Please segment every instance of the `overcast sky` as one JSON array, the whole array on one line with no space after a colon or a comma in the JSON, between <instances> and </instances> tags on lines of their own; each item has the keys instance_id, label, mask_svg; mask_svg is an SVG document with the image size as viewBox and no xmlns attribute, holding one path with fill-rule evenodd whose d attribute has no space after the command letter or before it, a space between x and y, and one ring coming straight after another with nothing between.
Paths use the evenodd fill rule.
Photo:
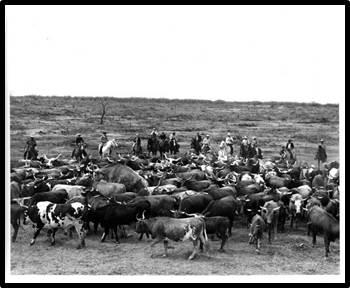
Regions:
<instances>
[{"instance_id":1,"label":"overcast sky","mask_svg":"<svg viewBox=\"0 0 350 288\"><path fill-rule=\"evenodd\" d=\"M187 98L238 101L286 101L332 103L341 103L345 95L345 6L82 6L10 6L6 5L6 78L7 90L10 95L47 95L142 97Z\"/></svg>"}]
</instances>

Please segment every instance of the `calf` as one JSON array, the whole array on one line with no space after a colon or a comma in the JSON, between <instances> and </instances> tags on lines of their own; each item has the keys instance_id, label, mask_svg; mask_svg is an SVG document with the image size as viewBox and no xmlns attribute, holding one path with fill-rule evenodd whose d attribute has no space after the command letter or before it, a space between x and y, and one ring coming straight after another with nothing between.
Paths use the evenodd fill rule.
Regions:
<instances>
[{"instance_id":1,"label":"calf","mask_svg":"<svg viewBox=\"0 0 350 288\"><path fill-rule=\"evenodd\" d=\"M271 240L273 240L276 228L277 228L278 215L277 214L280 208L276 202L272 200L269 200L271 201L266 202L263 207L260 207L262 212L262 215L265 221L266 221L268 234L268 240L269 244L271 244Z\"/></svg>"},{"instance_id":2,"label":"calf","mask_svg":"<svg viewBox=\"0 0 350 288\"><path fill-rule=\"evenodd\" d=\"M252 222L250 226L249 240L249 244L256 244L256 252L259 253L260 253L260 249L261 241L263 237L263 233L265 229L265 222L261 216L257 214L252 218Z\"/></svg>"},{"instance_id":3,"label":"calf","mask_svg":"<svg viewBox=\"0 0 350 288\"><path fill-rule=\"evenodd\" d=\"M52 230L51 235L51 245L55 245L55 234L58 228L67 229L74 225L79 238L79 242L78 249L85 247L85 232L83 228L83 224L84 218L88 210L88 207L78 202L67 204L57 204L47 201L43 201L29 207L27 211L25 211L25 219L29 218L33 222L33 226L35 230L34 235L29 245L33 245L42 228L45 226Z\"/></svg>"},{"instance_id":4,"label":"calf","mask_svg":"<svg viewBox=\"0 0 350 288\"><path fill-rule=\"evenodd\" d=\"M163 241L165 252L163 256L166 257L168 256L168 249L173 248L168 246L168 240L178 241L182 241L191 240L194 246L194 250L188 259L192 260L198 252L201 242L204 246L208 240L206 232L205 220L201 217L194 217L179 219L168 217L157 217L149 219L144 219L144 217L141 219L137 219L136 228L136 233L149 233L155 241L151 245L151 247L160 242ZM153 257L153 254L150 256Z\"/></svg>"}]
</instances>

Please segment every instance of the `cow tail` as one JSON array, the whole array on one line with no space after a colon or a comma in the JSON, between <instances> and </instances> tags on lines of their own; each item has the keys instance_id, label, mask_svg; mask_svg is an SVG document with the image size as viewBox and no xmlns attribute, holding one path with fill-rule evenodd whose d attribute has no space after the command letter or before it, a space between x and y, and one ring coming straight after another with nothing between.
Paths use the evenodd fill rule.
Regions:
<instances>
[{"instance_id":1,"label":"cow tail","mask_svg":"<svg viewBox=\"0 0 350 288\"><path fill-rule=\"evenodd\" d=\"M203 233L204 239L207 243L208 239L206 231L206 224L204 219L203 224Z\"/></svg>"}]
</instances>

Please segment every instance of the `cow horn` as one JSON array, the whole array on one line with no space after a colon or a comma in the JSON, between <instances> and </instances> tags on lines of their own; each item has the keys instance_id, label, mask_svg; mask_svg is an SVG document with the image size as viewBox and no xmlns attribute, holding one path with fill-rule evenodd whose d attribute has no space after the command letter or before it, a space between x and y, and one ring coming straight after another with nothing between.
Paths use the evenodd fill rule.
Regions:
<instances>
[{"instance_id":1,"label":"cow horn","mask_svg":"<svg viewBox=\"0 0 350 288\"><path fill-rule=\"evenodd\" d=\"M144 216L145 212L145 209L142 214L142 220L146 219L145 218L145 214Z\"/></svg>"},{"instance_id":2,"label":"cow horn","mask_svg":"<svg viewBox=\"0 0 350 288\"><path fill-rule=\"evenodd\" d=\"M303 208L304 211L308 211L308 209L304 207Z\"/></svg>"},{"instance_id":3,"label":"cow horn","mask_svg":"<svg viewBox=\"0 0 350 288\"><path fill-rule=\"evenodd\" d=\"M318 199L322 199L324 197L320 196L317 196Z\"/></svg>"},{"instance_id":4,"label":"cow horn","mask_svg":"<svg viewBox=\"0 0 350 288\"><path fill-rule=\"evenodd\" d=\"M274 207L273 211L278 211L280 208L280 206L275 208Z\"/></svg>"},{"instance_id":5,"label":"cow horn","mask_svg":"<svg viewBox=\"0 0 350 288\"><path fill-rule=\"evenodd\" d=\"M137 216L138 214L136 216L136 220L139 221L143 220Z\"/></svg>"}]
</instances>

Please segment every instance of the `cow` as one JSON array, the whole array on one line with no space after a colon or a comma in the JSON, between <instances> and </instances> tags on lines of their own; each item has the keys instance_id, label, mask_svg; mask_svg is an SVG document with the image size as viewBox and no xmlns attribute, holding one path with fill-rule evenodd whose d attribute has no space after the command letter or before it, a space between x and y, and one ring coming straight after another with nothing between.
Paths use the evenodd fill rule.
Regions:
<instances>
[{"instance_id":1,"label":"cow","mask_svg":"<svg viewBox=\"0 0 350 288\"><path fill-rule=\"evenodd\" d=\"M335 240L339 238L339 222L329 213L320 207L318 206L312 206L309 210L308 215L309 223L309 227L312 233L312 245L315 246L316 244L316 239L317 233L323 233L325 249L325 257L328 257L329 251L330 242L334 242Z\"/></svg>"},{"instance_id":2,"label":"cow","mask_svg":"<svg viewBox=\"0 0 350 288\"><path fill-rule=\"evenodd\" d=\"M58 190L50 192L43 192L34 194L30 199L28 206L30 206L42 201L47 201L58 204L63 204L69 199L68 194L65 190L61 189L62 190Z\"/></svg>"},{"instance_id":3,"label":"cow","mask_svg":"<svg viewBox=\"0 0 350 288\"><path fill-rule=\"evenodd\" d=\"M11 241L14 242L16 241L17 236L20 225L20 220L21 216L24 216L25 209L29 208L28 207L20 204L15 201L11 201L11 213L10 218L11 224L14 230L14 232L11 238ZM22 223L25 224L25 223L26 222Z\"/></svg>"},{"instance_id":4,"label":"cow","mask_svg":"<svg viewBox=\"0 0 350 288\"><path fill-rule=\"evenodd\" d=\"M227 196L217 200L212 200L208 205L208 206L200 213L206 217L220 216L224 216L228 218L230 223L229 234L230 237L232 233L232 230L233 222L235 215L238 215L238 211L240 210L240 202L237 200L232 196Z\"/></svg>"},{"instance_id":5,"label":"cow","mask_svg":"<svg viewBox=\"0 0 350 288\"><path fill-rule=\"evenodd\" d=\"M112 198L118 194L124 193L126 192L126 188L124 184L120 183L110 183L102 180L100 181L95 181L92 186L94 188L102 194L108 197L110 197Z\"/></svg>"},{"instance_id":6,"label":"cow","mask_svg":"<svg viewBox=\"0 0 350 288\"><path fill-rule=\"evenodd\" d=\"M335 199L331 199L324 208L325 210L326 211L336 218L339 222L339 200Z\"/></svg>"},{"instance_id":7,"label":"cow","mask_svg":"<svg viewBox=\"0 0 350 288\"><path fill-rule=\"evenodd\" d=\"M169 240L178 241L182 241L191 240L194 246L193 252L191 254L188 259L192 260L198 252L201 244L206 245L208 240L206 232L205 220L201 217L192 217L180 219L168 217L158 217L147 219L143 217L137 219L136 228L136 233L149 233L155 241L151 245L151 247L160 242L163 241L165 252L163 257L168 257L168 249L172 249L168 245ZM152 252L151 258L153 258L153 254Z\"/></svg>"},{"instance_id":8,"label":"cow","mask_svg":"<svg viewBox=\"0 0 350 288\"><path fill-rule=\"evenodd\" d=\"M206 233L209 234L214 234L218 236L221 240L221 243L219 251L224 253L224 246L228 238L228 233L230 225L229 219L226 217L218 216L215 216L211 217L204 217L206 229ZM184 212L178 211L172 211L172 212L176 218L198 217L203 216L200 214L189 214ZM201 243L201 247L202 249L202 245Z\"/></svg>"},{"instance_id":9,"label":"cow","mask_svg":"<svg viewBox=\"0 0 350 288\"><path fill-rule=\"evenodd\" d=\"M119 164L111 164L102 168L98 168L94 170L94 177L96 181L103 179L108 182L121 183L125 185L126 191L138 193L142 189L148 187L148 184L146 180L129 167L125 165Z\"/></svg>"},{"instance_id":10,"label":"cow","mask_svg":"<svg viewBox=\"0 0 350 288\"><path fill-rule=\"evenodd\" d=\"M55 245L55 234L58 228L68 229L69 227L74 226L78 235L79 239L78 249L85 247L85 231L83 227L84 218L88 210L88 206L83 205L82 203L76 202L68 204L57 204L47 201L41 201L29 207L25 212L25 219L33 221L33 226L35 230L32 240L30 241L30 245L33 245L42 228L46 225L51 231L51 245Z\"/></svg>"},{"instance_id":11,"label":"cow","mask_svg":"<svg viewBox=\"0 0 350 288\"><path fill-rule=\"evenodd\" d=\"M219 187L221 188L215 187L214 189L204 190L205 191L210 195L211 195L214 200L216 200L227 196L231 196L236 197L237 193L236 188L232 186L225 186L223 187Z\"/></svg>"},{"instance_id":12,"label":"cow","mask_svg":"<svg viewBox=\"0 0 350 288\"><path fill-rule=\"evenodd\" d=\"M274 188L288 187L289 184L291 180L291 178L275 176L265 176L265 179L268 186Z\"/></svg>"},{"instance_id":13,"label":"cow","mask_svg":"<svg viewBox=\"0 0 350 288\"><path fill-rule=\"evenodd\" d=\"M128 225L131 223L136 221L136 216L144 211L148 214L152 205L145 199L137 199L137 201L129 202L128 203L112 202L107 205L103 207L98 208L93 211L93 216L96 220L95 221L99 222L104 229L103 234L101 238L101 242L104 242L106 237L109 233L109 230L112 229L115 235L115 240L116 244L119 244L119 240L118 233L117 229L119 225Z\"/></svg>"},{"instance_id":14,"label":"cow","mask_svg":"<svg viewBox=\"0 0 350 288\"><path fill-rule=\"evenodd\" d=\"M296 193L291 196L289 204L289 210L291 218L290 223L290 227L293 228L293 224L295 223L295 227L297 230L297 225L299 221L301 221L303 214L303 202L308 199L307 198L303 198L301 194Z\"/></svg>"},{"instance_id":15,"label":"cow","mask_svg":"<svg viewBox=\"0 0 350 288\"><path fill-rule=\"evenodd\" d=\"M280 208L276 202L272 200L265 202L264 206L260 207L261 208L262 216L265 221L267 225L268 237L268 243L271 244L271 242L274 238L275 231L277 227L278 216L278 212Z\"/></svg>"},{"instance_id":16,"label":"cow","mask_svg":"<svg viewBox=\"0 0 350 288\"><path fill-rule=\"evenodd\" d=\"M201 213L208 205L213 199L208 193L201 193L199 194L191 195L183 199L182 200L179 205L179 209L177 210L182 211L188 213Z\"/></svg>"},{"instance_id":17,"label":"cow","mask_svg":"<svg viewBox=\"0 0 350 288\"><path fill-rule=\"evenodd\" d=\"M153 217L158 216L171 216L171 210L174 210L178 208L178 202L176 198L169 195L151 195L149 196L139 196L129 202L131 204L136 202L140 200L140 199L147 200L150 204L149 216Z\"/></svg>"},{"instance_id":18,"label":"cow","mask_svg":"<svg viewBox=\"0 0 350 288\"><path fill-rule=\"evenodd\" d=\"M11 195L11 199L18 198L21 196L21 187L18 182L14 181L11 181L10 186Z\"/></svg>"},{"instance_id":19,"label":"cow","mask_svg":"<svg viewBox=\"0 0 350 288\"><path fill-rule=\"evenodd\" d=\"M259 255L260 251L260 248L261 242L263 238L263 233L265 229L265 222L261 215L255 214L253 218L252 217L252 222L250 226L249 239L249 244L256 244L256 251Z\"/></svg>"},{"instance_id":20,"label":"cow","mask_svg":"<svg viewBox=\"0 0 350 288\"><path fill-rule=\"evenodd\" d=\"M184 181L183 186L185 186L188 190L201 191L209 187L212 183L210 180L200 180L202 181L193 180L189 178Z\"/></svg>"},{"instance_id":21,"label":"cow","mask_svg":"<svg viewBox=\"0 0 350 288\"><path fill-rule=\"evenodd\" d=\"M52 188L52 192L61 190L65 190L67 192L68 196L69 199L74 197L76 196L80 196L84 192L85 188L84 186L75 185L71 185L57 184Z\"/></svg>"},{"instance_id":22,"label":"cow","mask_svg":"<svg viewBox=\"0 0 350 288\"><path fill-rule=\"evenodd\" d=\"M283 233L285 230L285 222L288 216L288 210L286 205L281 201L279 201L279 207L280 207L278 215L277 228L277 232Z\"/></svg>"}]
</instances>

